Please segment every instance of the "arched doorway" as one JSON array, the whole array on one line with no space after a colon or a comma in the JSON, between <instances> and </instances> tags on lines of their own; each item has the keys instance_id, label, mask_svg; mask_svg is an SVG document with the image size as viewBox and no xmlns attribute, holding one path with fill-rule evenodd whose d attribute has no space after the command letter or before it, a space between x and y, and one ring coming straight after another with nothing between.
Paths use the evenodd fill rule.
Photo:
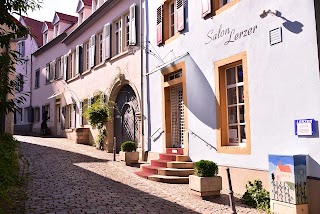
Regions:
<instances>
[{"instance_id":1,"label":"arched doorway","mask_svg":"<svg viewBox=\"0 0 320 214\"><path fill-rule=\"evenodd\" d=\"M116 108L114 112L114 135L116 138L117 143L116 147L116 151L119 152L120 150L121 143L129 140L138 143L139 139L139 132L138 121L136 113L139 112L139 106L137 97L130 85L124 85L118 93L116 100Z\"/></svg>"}]
</instances>

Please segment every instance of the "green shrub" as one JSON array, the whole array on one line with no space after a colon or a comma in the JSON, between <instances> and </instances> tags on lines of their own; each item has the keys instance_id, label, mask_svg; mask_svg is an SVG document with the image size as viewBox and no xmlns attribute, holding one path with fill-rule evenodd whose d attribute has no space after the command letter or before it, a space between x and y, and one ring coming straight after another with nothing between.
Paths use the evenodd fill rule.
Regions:
<instances>
[{"instance_id":1,"label":"green shrub","mask_svg":"<svg viewBox=\"0 0 320 214\"><path fill-rule=\"evenodd\" d=\"M121 145L121 151L125 152L129 152L136 151L137 147L135 142L130 141L126 141L125 143L124 141Z\"/></svg>"},{"instance_id":2,"label":"green shrub","mask_svg":"<svg viewBox=\"0 0 320 214\"><path fill-rule=\"evenodd\" d=\"M200 160L194 164L195 175L201 177L212 177L217 175L218 173L218 168L217 164L212 161L206 160Z\"/></svg>"},{"instance_id":3,"label":"green shrub","mask_svg":"<svg viewBox=\"0 0 320 214\"><path fill-rule=\"evenodd\" d=\"M254 182L248 181L246 185L246 191L242 197L241 200L243 203L255 208L266 211L269 211L270 205L270 201L269 192L264 189L261 180L254 180Z\"/></svg>"}]
</instances>

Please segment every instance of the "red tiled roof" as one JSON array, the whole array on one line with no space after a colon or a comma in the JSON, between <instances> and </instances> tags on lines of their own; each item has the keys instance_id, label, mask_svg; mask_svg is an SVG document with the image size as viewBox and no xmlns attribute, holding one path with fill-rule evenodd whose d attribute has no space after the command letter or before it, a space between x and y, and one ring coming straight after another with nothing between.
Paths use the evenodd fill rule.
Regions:
<instances>
[{"instance_id":1,"label":"red tiled roof","mask_svg":"<svg viewBox=\"0 0 320 214\"><path fill-rule=\"evenodd\" d=\"M53 29L54 27L52 23L48 21L45 21L45 22L47 25L49 29Z\"/></svg>"},{"instance_id":2,"label":"red tiled roof","mask_svg":"<svg viewBox=\"0 0 320 214\"><path fill-rule=\"evenodd\" d=\"M60 13L61 12L56 12L56 13L60 19L61 22L61 20L73 23L75 23L79 20L78 19L77 17L66 14Z\"/></svg>"},{"instance_id":3,"label":"red tiled roof","mask_svg":"<svg viewBox=\"0 0 320 214\"><path fill-rule=\"evenodd\" d=\"M279 164L278 166L280 170L280 171L285 172L291 173L291 170L289 166L287 165L281 165Z\"/></svg>"},{"instance_id":4,"label":"red tiled roof","mask_svg":"<svg viewBox=\"0 0 320 214\"><path fill-rule=\"evenodd\" d=\"M83 0L81 1L85 4L83 5L92 6L92 0Z\"/></svg>"},{"instance_id":5,"label":"red tiled roof","mask_svg":"<svg viewBox=\"0 0 320 214\"><path fill-rule=\"evenodd\" d=\"M31 34L35 40L38 45L38 47L42 46L43 42L43 37L41 31L43 23L43 22L33 19L32 19L28 17L22 16L23 19L27 27L29 27Z\"/></svg>"}]
</instances>

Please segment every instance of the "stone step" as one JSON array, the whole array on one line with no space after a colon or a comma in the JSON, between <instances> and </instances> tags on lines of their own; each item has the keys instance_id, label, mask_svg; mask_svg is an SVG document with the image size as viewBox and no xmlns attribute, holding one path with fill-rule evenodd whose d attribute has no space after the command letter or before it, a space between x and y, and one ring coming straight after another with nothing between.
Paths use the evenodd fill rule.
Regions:
<instances>
[{"instance_id":1,"label":"stone step","mask_svg":"<svg viewBox=\"0 0 320 214\"><path fill-rule=\"evenodd\" d=\"M189 156L184 155L168 154L159 154L159 159L162 160L178 161L189 161Z\"/></svg>"},{"instance_id":2,"label":"stone step","mask_svg":"<svg viewBox=\"0 0 320 214\"><path fill-rule=\"evenodd\" d=\"M149 164L144 164L140 166L141 170L144 172L150 173L153 174L158 174L158 169L162 169L161 168L157 166L153 166Z\"/></svg>"},{"instance_id":3,"label":"stone step","mask_svg":"<svg viewBox=\"0 0 320 214\"><path fill-rule=\"evenodd\" d=\"M139 172L135 172L133 173L140 177L147 179L149 178L147 177L152 175L154 174L145 172L141 171L137 171Z\"/></svg>"},{"instance_id":4,"label":"stone step","mask_svg":"<svg viewBox=\"0 0 320 214\"><path fill-rule=\"evenodd\" d=\"M166 148L166 153L168 154L172 154L183 155L183 148Z\"/></svg>"},{"instance_id":5,"label":"stone step","mask_svg":"<svg viewBox=\"0 0 320 214\"><path fill-rule=\"evenodd\" d=\"M168 162L167 164L167 168L185 169L193 169L193 164L195 163L191 162L177 161L171 161L173 162Z\"/></svg>"},{"instance_id":6,"label":"stone step","mask_svg":"<svg viewBox=\"0 0 320 214\"><path fill-rule=\"evenodd\" d=\"M167 168L167 163L171 161L168 160L151 160L151 164L152 166L156 166L164 168Z\"/></svg>"},{"instance_id":7,"label":"stone step","mask_svg":"<svg viewBox=\"0 0 320 214\"><path fill-rule=\"evenodd\" d=\"M184 184L188 184L189 182L189 177L170 176L160 175L151 175L147 177L149 178L147 179L154 181L165 183Z\"/></svg>"},{"instance_id":8,"label":"stone step","mask_svg":"<svg viewBox=\"0 0 320 214\"><path fill-rule=\"evenodd\" d=\"M157 169L157 174L162 175L170 176L187 177L194 174L194 169L183 169L167 168L161 168Z\"/></svg>"}]
</instances>

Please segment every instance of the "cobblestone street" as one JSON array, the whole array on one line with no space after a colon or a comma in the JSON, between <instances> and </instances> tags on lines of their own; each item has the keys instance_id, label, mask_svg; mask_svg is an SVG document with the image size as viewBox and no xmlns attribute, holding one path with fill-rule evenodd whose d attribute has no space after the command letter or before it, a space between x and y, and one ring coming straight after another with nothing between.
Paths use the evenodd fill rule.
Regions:
<instances>
[{"instance_id":1,"label":"cobblestone street","mask_svg":"<svg viewBox=\"0 0 320 214\"><path fill-rule=\"evenodd\" d=\"M48 138L43 138L24 136L15 136L21 143L21 149L23 154L29 162L29 178L27 187L28 197L27 201L25 205L26 213L167 213L232 213L229 204L227 192L222 192L221 197L204 200L190 193L188 185L184 184L168 184L155 182L138 177L133 172L138 171L139 168L126 166L120 161L112 162L113 154L98 150L94 147L76 144L66 139ZM249 208L241 204L236 198L237 213L260 213L254 209Z\"/></svg>"}]
</instances>

